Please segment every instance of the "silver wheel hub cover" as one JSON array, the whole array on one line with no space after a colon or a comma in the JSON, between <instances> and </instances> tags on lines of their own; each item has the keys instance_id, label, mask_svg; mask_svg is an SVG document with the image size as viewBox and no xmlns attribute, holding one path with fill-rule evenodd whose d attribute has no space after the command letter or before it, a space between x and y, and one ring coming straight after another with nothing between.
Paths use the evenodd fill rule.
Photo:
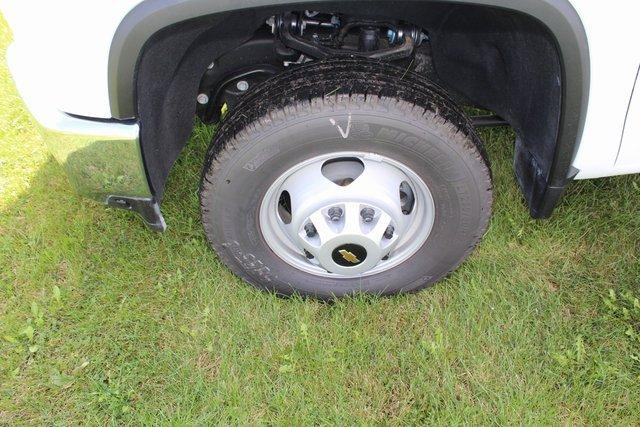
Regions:
<instances>
[{"instance_id":1,"label":"silver wheel hub cover","mask_svg":"<svg viewBox=\"0 0 640 427\"><path fill-rule=\"evenodd\" d=\"M431 193L421 178L406 166L385 156L361 152L338 152L315 157L300 163L283 173L268 189L261 203L259 217L261 233L273 252L283 260L297 269L320 276L333 277L356 277L380 273L398 265L410 258L425 242L432 228L435 216L435 207Z\"/></svg>"}]
</instances>

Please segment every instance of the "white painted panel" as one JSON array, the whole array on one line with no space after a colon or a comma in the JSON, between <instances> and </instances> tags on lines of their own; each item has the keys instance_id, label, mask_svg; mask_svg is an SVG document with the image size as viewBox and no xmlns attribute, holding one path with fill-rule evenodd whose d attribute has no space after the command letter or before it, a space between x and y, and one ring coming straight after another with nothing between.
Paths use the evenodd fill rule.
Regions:
<instances>
[{"instance_id":1,"label":"white painted panel","mask_svg":"<svg viewBox=\"0 0 640 427\"><path fill-rule=\"evenodd\" d=\"M586 30L590 50L591 66L591 84L585 129L572 165L580 170L577 179L592 178L620 174L626 171L616 168L615 164L620 146L624 122L640 59L640 51L637 47L637 43L640 38L640 26L637 21L640 14L640 1L632 0L611 0L605 1L583 0L571 0L581 18Z\"/></svg>"},{"instance_id":2,"label":"white painted panel","mask_svg":"<svg viewBox=\"0 0 640 427\"><path fill-rule=\"evenodd\" d=\"M640 84L638 75L637 75L634 89L626 119L626 123L620 149L616 162L616 169L629 172L640 172ZM638 71L640 75L640 66Z\"/></svg>"},{"instance_id":3,"label":"white painted panel","mask_svg":"<svg viewBox=\"0 0 640 427\"><path fill-rule=\"evenodd\" d=\"M15 44L14 54L21 57L21 63L30 63L32 67L41 70L41 79L46 79L49 83L40 97L42 101L50 104L59 110L85 116L107 118L111 117L108 90L108 64L111 42L118 26L128 12L142 0L1 0L0 7L13 32Z\"/></svg>"}]
</instances>

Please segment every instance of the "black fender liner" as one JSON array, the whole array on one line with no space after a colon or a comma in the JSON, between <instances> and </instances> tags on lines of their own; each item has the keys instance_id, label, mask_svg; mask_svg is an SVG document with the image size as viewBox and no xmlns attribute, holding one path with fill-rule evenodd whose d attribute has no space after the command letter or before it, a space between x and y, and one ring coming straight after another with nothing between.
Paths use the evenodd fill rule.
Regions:
<instances>
[{"instance_id":1,"label":"black fender liner","mask_svg":"<svg viewBox=\"0 0 640 427\"><path fill-rule=\"evenodd\" d=\"M138 99L164 89L167 94L148 105L162 110L163 106L176 102L184 107L157 114L183 115L182 120L193 117L192 88L177 78L175 87L166 87L166 81L158 81L157 86L136 80L144 71L143 56L153 56L168 55L167 46L162 47L162 30L175 29L174 34L182 33L171 49L176 49L183 40L183 49L189 49L195 39L202 39L197 48L203 52L201 61L192 58L198 55L184 55L180 64L167 64L174 75L192 75L206 67L206 54L221 48L229 49L241 44L268 14L286 8L351 8L357 11L362 0L323 3L301 0L296 2L272 0L147 0L134 8L120 24L112 42L109 61L109 91L112 114L117 119L136 118L141 122L143 151L151 187L160 199L165 179L191 128L172 129L170 120L164 121L138 109ZM557 52L559 81L557 88L560 99L555 120L550 116L529 122L521 120L523 112L513 112L506 103L503 109L475 91L472 75L457 82L445 82L474 101L493 109L512 124L519 136L515 164L519 182L534 217L546 217L550 215L572 175L571 162L578 145L585 120L589 88L589 52L585 30L577 13L568 0L454 0L448 2L424 0L409 2L393 2L398 12L455 5L464 6L489 6L485 16L502 11L514 12L545 29L550 36L551 45L541 44L533 49L549 50L550 45ZM450 14L439 28L442 34L458 36L458 46L474 47L475 41L455 32L456 25L455 14ZM443 44L434 48L434 55L444 58L438 74L447 76L447 67L455 66L445 59L455 57L456 45ZM153 143L145 149L146 141L166 133L172 134L170 148ZM161 130L145 135L145 122L151 122L155 126L166 123ZM548 125L547 135L535 135L536 125ZM167 160L158 163L151 157L162 154ZM188 99L179 96L180 90L190 90ZM367 2L367 9L376 8L379 2ZM518 46L529 46L529 40L520 40ZM485 48L495 41L485 38ZM517 94L517 83L509 90ZM474 25L479 25L484 21L479 18ZM239 28L248 29L244 34Z\"/></svg>"}]
</instances>

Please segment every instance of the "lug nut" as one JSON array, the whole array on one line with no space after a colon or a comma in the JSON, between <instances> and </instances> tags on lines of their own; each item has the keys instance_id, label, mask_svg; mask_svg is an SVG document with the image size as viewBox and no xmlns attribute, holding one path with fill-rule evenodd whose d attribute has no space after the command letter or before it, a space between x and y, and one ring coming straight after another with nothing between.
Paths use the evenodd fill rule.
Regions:
<instances>
[{"instance_id":1,"label":"lug nut","mask_svg":"<svg viewBox=\"0 0 640 427\"><path fill-rule=\"evenodd\" d=\"M339 207L330 207L328 211L328 215L331 221L336 222L340 220L343 214L343 209Z\"/></svg>"},{"instance_id":2,"label":"lug nut","mask_svg":"<svg viewBox=\"0 0 640 427\"><path fill-rule=\"evenodd\" d=\"M375 213L374 209L367 207L366 207L361 210L360 214L362 218L365 223L369 223L373 221Z\"/></svg>"},{"instance_id":3,"label":"lug nut","mask_svg":"<svg viewBox=\"0 0 640 427\"><path fill-rule=\"evenodd\" d=\"M317 233L317 231L313 223L307 223L304 227L305 232L308 238L309 237L314 237Z\"/></svg>"},{"instance_id":4,"label":"lug nut","mask_svg":"<svg viewBox=\"0 0 640 427\"><path fill-rule=\"evenodd\" d=\"M307 259L312 259L314 258L313 253L312 255L309 251L308 252L305 248L304 253Z\"/></svg>"},{"instance_id":5,"label":"lug nut","mask_svg":"<svg viewBox=\"0 0 640 427\"><path fill-rule=\"evenodd\" d=\"M386 229L383 236L387 239L391 239L393 237L395 230L393 226L389 225Z\"/></svg>"}]
</instances>

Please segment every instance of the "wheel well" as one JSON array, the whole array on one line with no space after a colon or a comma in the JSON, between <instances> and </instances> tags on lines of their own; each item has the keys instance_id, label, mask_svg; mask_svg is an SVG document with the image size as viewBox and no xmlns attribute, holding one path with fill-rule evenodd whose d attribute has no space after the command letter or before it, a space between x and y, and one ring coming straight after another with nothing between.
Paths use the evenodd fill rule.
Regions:
<instances>
[{"instance_id":1,"label":"wheel well","mask_svg":"<svg viewBox=\"0 0 640 427\"><path fill-rule=\"evenodd\" d=\"M404 20L429 33L432 60L435 76L443 86L474 104L494 111L508 121L517 134L514 164L519 183L534 217L546 217L551 213L568 179L570 162L580 134L584 117L588 83L588 54L584 63L586 41L581 25L574 40L565 34L559 34L532 16L509 9L456 3L426 2L418 6L415 2L368 2L367 15L382 19ZM181 21L161 29L146 41L138 60L135 74L134 115L140 120L142 149L151 187L160 200L169 171L191 133L197 105L195 101L203 74L212 62L226 53L249 42L269 17L291 9L284 6L246 9L217 13ZM304 6L316 10L362 15L361 7L352 2L331 2Z\"/></svg>"}]
</instances>

